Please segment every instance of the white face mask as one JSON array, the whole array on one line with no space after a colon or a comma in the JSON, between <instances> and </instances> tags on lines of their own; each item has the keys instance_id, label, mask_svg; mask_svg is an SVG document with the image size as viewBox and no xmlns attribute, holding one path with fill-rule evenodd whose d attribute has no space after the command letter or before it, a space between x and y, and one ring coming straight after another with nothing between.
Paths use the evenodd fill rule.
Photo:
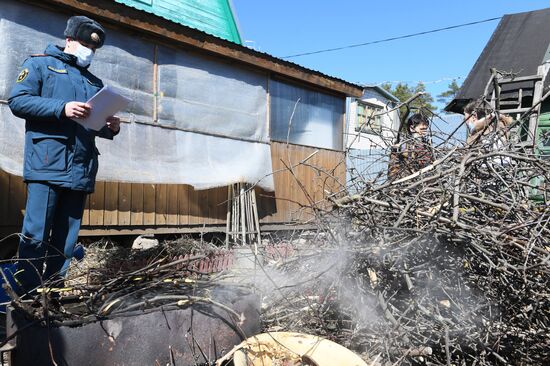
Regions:
<instances>
[{"instance_id":1,"label":"white face mask","mask_svg":"<svg viewBox=\"0 0 550 366\"><path fill-rule=\"evenodd\" d=\"M77 64L82 67L86 67L89 66L93 58L94 54L94 53L91 49L81 45L82 44L78 44L76 49L73 54L77 57Z\"/></svg>"}]
</instances>

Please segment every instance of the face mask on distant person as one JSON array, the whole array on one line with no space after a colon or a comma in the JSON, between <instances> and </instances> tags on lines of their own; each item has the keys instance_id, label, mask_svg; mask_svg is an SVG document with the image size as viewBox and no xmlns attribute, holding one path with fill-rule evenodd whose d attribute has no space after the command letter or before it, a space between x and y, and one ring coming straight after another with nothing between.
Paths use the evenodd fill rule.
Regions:
<instances>
[{"instance_id":1,"label":"face mask on distant person","mask_svg":"<svg viewBox=\"0 0 550 366\"><path fill-rule=\"evenodd\" d=\"M91 49L84 46L80 44L78 44L74 54L77 58L77 65L78 65L82 67L86 67L90 65L92 61L94 54L94 53Z\"/></svg>"}]
</instances>

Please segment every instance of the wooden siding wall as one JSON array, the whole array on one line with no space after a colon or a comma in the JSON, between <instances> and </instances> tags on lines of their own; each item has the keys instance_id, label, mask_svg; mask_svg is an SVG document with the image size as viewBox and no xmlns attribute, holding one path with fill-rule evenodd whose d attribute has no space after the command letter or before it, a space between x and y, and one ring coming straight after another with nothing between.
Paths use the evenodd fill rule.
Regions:
<instances>
[{"instance_id":1,"label":"wooden siding wall","mask_svg":"<svg viewBox=\"0 0 550 366\"><path fill-rule=\"evenodd\" d=\"M143 184L104 182L97 182L95 191L87 200L82 226L84 235L97 235L136 232L146 229L162 232L180 231L186 227L199 226L225 226L227 191L226 187L197 191L187 185ZM275 194L257 189L258 205L263 224L270 224L292 222L307 222L312 216L309 208L314 204L321 208L327 203L320 204L327 193L342 191L345 180L345 162L344 153L340 152L282 143L272 142L271 146L275 187ZM0 233L5 234L20 231L26 199L26 188L21 178L0 171Z\"/></svg>"},{"instance_id":2,"label":"wooden siding wall","mask_svg":"<svg viewBox=\"0 0 550 366\"><path fill-rule=\"evenodd\" d=\"M276 212L263 218L262 223L306 222L312 218L311 206L315 206L321 209L326 208L327 204L325 200L326 195L341 192L345 187L346 170L344 153L336 151L282 143L278 142L271 142L271 150L275 187L275 196ZM261 215L267 203L265 197L261 192L257 193L261 198L259 210ZM288 169L292 167L292 171Z\"/></svg>"}]
</instances>

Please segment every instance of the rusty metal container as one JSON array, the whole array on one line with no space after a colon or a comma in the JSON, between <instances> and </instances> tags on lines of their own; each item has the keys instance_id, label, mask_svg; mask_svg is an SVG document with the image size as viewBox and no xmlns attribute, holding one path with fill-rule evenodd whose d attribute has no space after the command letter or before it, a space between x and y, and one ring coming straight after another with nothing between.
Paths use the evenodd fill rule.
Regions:
<instances>
[{"instance_id":1,"label":"rusty metal container","mask_svg":"<svg viewBox=\"0 0 550 366\"><path fill-rule=\"evenodd\" d=\"M48 326L43 322L34 324L19 311L9 308L7 314L7 335L17 332L15 339L11 342L14 348L11 352L11 366L71 365L117 365L121 366L142 365L163 365L178 366L211 364L249 336L259 333L260 329L259 311L260 303L258 296L248 293L227 292L214 300L234 311L239 317L220 306L206 303L194 303L184 308L172 310L153 309L129 313L113 318L103 319L80 325L69 323Z\"/></svg>"}]
</instances>

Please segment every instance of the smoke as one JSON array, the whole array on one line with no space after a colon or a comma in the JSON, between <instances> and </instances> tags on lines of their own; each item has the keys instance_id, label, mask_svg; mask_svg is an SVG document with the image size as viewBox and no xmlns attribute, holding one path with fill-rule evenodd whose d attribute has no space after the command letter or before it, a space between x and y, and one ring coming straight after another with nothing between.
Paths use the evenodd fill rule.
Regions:
<instances>
[{"instance_id":1,"label":"smoke","mask_svg":"<svg viewBox=\"0 0 550 366\"><path fill-rule=\"evenodd\" d=\"M427 234L396 242L392 240L374 242L365 235L356 233L345 227L332 234L318 234L292 240L267 243L256 257L251 249L244 249L232 273L241 283L252 287L262 300L261 314L265 331L294 331L325 336L357 351L375 351L381 342L375 340L382 338L399 347L425 346L420 342L409 337L419 327L429 329L430 338L437 340L450 328L452 337L459 338L464 329L480 322L474 314L484 308L494 317L498 317L498 309L481 293L477 292L469 277L468 256L464 249Z\"/></svg>"},{"instance_id":2,"label":"smoke","mask_svg":"<svg viewBox=\"0 0 550 366\"><path fill-rule=\"evenodd\" d=\"M362 278L354 277L350 272L356 254L344 238L339 237L336 243L330 236L321 233L309 238L304 238L267 244L256 258L252 249L245 248L237 251L236 264L231 275L240 279L240 283L253 287L262 300L262 316L266 330L280 330L306 332L327 335L332 331L343 329L355 330L381 320L376 312L377 300L364 290L365 283Z\"/></svg>"}]
</instances>

